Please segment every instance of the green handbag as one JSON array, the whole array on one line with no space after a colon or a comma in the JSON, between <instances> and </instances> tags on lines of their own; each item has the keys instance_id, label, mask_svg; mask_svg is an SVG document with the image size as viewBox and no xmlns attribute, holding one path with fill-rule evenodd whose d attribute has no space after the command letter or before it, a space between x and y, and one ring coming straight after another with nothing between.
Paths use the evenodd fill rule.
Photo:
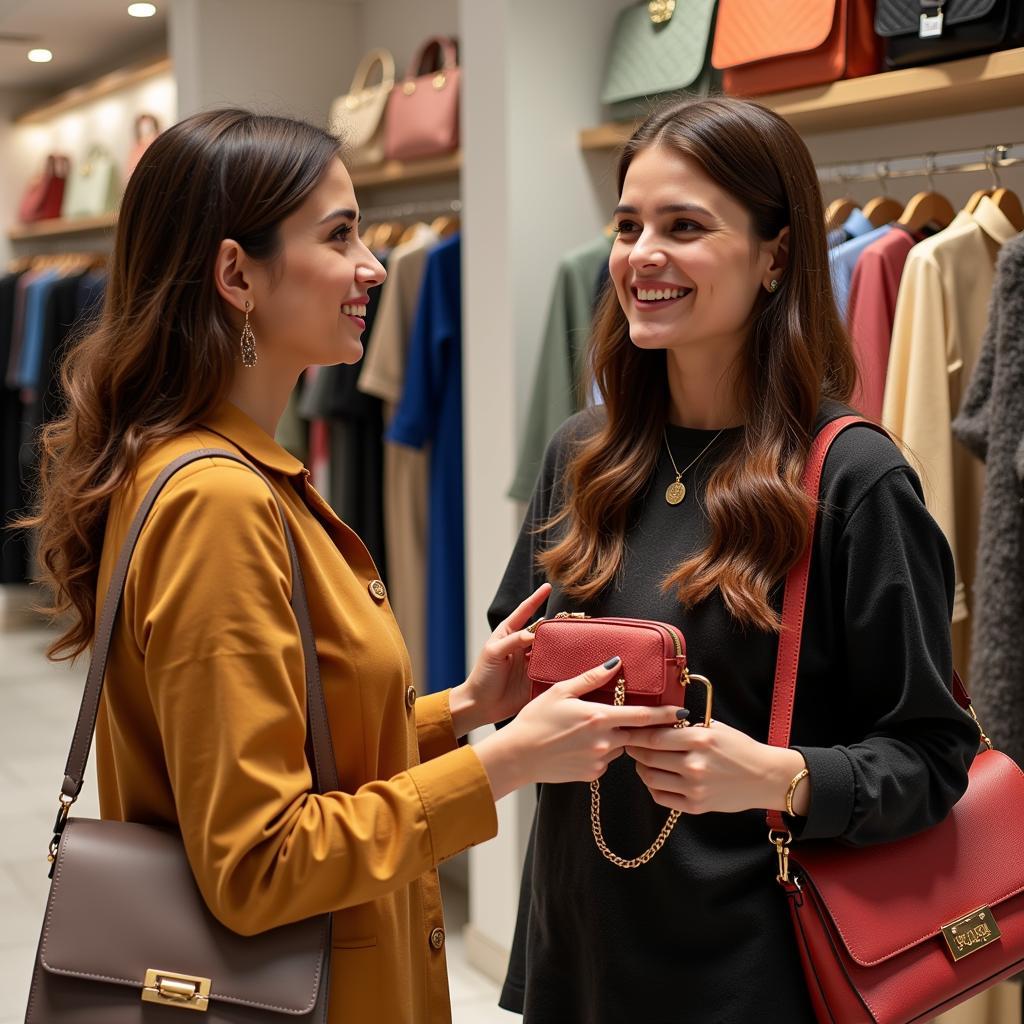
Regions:
<instances>
[{"instance_id":1,"label":"green handbag","mask_svg":"<svg viewBox=\"0 0 1024 1024\"><path fill-rule=\"evenodd\" d=\"M644 0L625 8L618 17L609 53L601 99L615 119L627 119L643 115L651 104L675 92L706 97L715 87L718 76L709 63L717 0Z\"/></svg>"}]
</instances>

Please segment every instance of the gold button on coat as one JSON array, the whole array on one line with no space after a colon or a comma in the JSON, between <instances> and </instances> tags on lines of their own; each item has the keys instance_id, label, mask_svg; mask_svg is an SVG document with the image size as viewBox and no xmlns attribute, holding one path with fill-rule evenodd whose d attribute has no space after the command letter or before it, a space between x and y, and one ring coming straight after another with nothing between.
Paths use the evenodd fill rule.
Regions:
<instances>
[{"instance_id":1,"label":"gold button on coat","mask_svg":"<svg viewBox=\"0 0 1024 1024\"><path fill-rule=\"evenodd\" d=\"M373 580L369 585L368 589L373 597L379 601L383 601L386 597L387 592L383 583L379 580Z\"/></svg>"},{"instance_id":2,"label":"gold button on coat","mask_svg":"<svg viewBox=\"0 0 1024 1024\"><path fill-rule=\"evenodd\" d=\"M417 693L414 686L410 685L406 692L406 702L409 709L413 708L417 699Z\"/></svg>"},{"instance_id":3,"label":"gold button on coat","mask_svg":"<svg viewBox=\"0 0 1024 1024\"><path fill-rule=\"evenodd\" d=\"M445 940L445 934L442 928L435 928L430 935L430 945L436 950L440 950L444 944Z\"/></svg>"}]
</instances>

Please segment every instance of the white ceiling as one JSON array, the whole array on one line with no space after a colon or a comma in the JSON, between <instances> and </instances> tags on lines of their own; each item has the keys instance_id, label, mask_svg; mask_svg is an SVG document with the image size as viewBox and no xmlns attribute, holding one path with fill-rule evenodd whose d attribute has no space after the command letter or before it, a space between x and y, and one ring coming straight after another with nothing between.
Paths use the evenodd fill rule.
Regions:
<instances>
[{"instance_id":1,"label":"white ceiling","mask_svg":"<svg viewBox=\"0 0 1024 1024\"><path fill-rule=\"evenodd\" d=\"M115 68L132 61L142 53L158 52L166 46L167 17L166 10L172 0L153 0L159 10L155 17L144 19L130 17L126 12L131 0L0 0L0 88L55 93L78 82L92 74ZM36 47L50 49L55 56L51 64L31 64L26 57L28 50ZM4 35L21 35L33 37L30 42L10 42L3 39Z\"/></svg>"}]
</instances>

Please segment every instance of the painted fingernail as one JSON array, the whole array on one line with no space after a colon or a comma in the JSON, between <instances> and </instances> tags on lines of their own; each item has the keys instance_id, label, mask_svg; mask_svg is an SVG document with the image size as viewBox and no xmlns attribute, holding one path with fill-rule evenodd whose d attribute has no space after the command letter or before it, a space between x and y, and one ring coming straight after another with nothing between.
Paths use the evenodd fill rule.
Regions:
<instances>
[{"instance_id":1,"label":"painted fingernail","mask_svg":"<svg viewBox=\"0 0 1024 1024\"><path fill-rule=\"evenodd\" d=\"M604 663L603 667L607 670L610 670L614 668L619 664L621 660L619 656L614 656Z\"/></svg>"},{"instance_id":2,"label":"painted fingernail","mask_svg":"<svg viewBox=\"0 0 1024 1024\"><path fill-rule=\"evenodd\" d=\"M686 708L679 708L676 712L676 716L678 720L683 721L687 720L690 714L689 710Z\"/></svg>"}]
</instances>

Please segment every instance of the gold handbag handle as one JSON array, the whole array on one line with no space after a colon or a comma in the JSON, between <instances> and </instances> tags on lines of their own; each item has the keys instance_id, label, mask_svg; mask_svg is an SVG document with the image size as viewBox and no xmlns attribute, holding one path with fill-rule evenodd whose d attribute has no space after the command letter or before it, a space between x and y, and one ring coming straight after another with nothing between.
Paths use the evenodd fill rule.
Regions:
<instances>
[{"instance_id":1,"label":"gold handbag handle","mask_svg":"<svg viewBox=\"0 0 1024 1024\"><path fill-rule=\"evenodd\" d=\"M611 851L604 838L600 815L600 780L595 780L590 783L591 801L591 825L595 844L603 856L614 865L623 869L635 869L649 862L661 849L671 834L682 812L675 810L671 811L659 834L652 844L639 856L631 858L623 858ZM713 686L706 677L690 673L684 667L683 678L686 685L691 681L699 681L706 687L707 695L704 721L701 727L710 727L712 719ZM616 684L613 706L624 706L626 693L624 677L620 677ZM685 722L677 722L671 728L684 728L690 724Z\"/></svg>"}]
</instances>

